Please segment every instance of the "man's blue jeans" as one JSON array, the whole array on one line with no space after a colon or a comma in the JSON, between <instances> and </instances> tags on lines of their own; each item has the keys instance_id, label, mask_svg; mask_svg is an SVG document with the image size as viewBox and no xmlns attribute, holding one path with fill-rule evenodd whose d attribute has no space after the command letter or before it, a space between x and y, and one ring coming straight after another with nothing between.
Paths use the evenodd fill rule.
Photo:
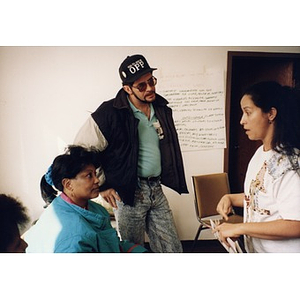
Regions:
<instances>
[{"instance_id":1,"label":"man's blue jeans","mask_svg":"<svg viewBox=\"0 0 300 300\"><path fill-rule=\"evenodd\" d=\"M118 229L121 236L122 240L126 240L143 245L144 244L145 232L148 234L150 247L153 252L164 253L177 253L182 252L182 246L177 234L173 218L172 212L170 208L166 197L164 194L159 180L155 181L139 180L139 185L135 192L134 206L125 205L121 202L118 202L117 217L118 225Z\"/></svg>"}]
</instances>

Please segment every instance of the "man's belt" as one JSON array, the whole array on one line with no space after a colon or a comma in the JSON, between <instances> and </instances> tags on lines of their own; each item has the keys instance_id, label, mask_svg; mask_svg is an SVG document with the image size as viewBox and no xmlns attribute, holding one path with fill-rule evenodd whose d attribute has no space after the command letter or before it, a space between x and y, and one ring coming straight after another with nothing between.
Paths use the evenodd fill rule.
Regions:
<instances>
[{"instance_id":1,"label":"man's belt","mask_svg":"<svg viewBox=\"0 0 300 300\"><path fill-rule=\"evenodd\" d=\"M161 177L159 176L154 177L148 176L150 177L139 177L140 180L149 181L147 182L152 182L159 181Z\"/></svg>"}]
</instances>

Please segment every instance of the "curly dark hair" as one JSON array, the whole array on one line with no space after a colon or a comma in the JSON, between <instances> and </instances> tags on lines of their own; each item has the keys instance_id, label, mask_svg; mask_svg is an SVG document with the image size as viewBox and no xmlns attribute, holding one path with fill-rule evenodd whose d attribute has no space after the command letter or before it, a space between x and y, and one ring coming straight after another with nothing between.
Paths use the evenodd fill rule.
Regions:
<instances>
[{"instance_id":1,"label":"curly dark hair","mask_svg":"<svg viewBox=\"0 0 300 300\"><path fill-rule=\"evenodd\" d=\"M15 231L16 226L20 228L24 228L29 220L27 213L27 208L19 201L15 198L9 195L4 194L0 194L0 253L6 252L7 247L13 242Z\"/></svg>"}]
</instances>

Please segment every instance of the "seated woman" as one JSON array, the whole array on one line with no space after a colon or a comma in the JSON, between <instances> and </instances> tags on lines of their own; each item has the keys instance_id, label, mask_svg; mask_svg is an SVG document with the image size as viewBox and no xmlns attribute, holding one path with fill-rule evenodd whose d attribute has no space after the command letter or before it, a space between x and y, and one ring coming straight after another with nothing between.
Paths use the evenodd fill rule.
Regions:
<instances>
[{"instance_id":1,"label":"seated woman","mask_svg":"<svg viewBox=\"0 0 300 300\"><path fill-rule=\"evenodd\" d=\"M42 197L48 205L38 221L25 233L25 239L28 244L27 252L73 253L86 252L148 252L144 247L125 241L120 241L116 231L111 225L109 214L106 209L99 204L89 200L99 196L99 179L96 172L100 165L99 153L93 150L88 150L80 146L69 146L65 154L57 156L54 160L46 175L41 178L41 189ZM57 196L57 190L62 192Z\"/></svg>"}]
</instances>

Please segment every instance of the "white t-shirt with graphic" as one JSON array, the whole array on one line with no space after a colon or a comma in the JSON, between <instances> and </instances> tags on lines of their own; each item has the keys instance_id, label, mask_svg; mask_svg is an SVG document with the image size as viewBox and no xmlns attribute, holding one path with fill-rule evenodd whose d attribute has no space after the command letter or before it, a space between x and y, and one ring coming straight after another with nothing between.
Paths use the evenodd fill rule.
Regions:
<instances>
[{"instance_id":1,"label":"white t-shirt with graphic","mask_svg":"<svg viewBox=\"0 0 300 300\"><path fill-rule=\"evenodd\" d=\"M244 186L245 195L244 206L244 222L265 222L279 219L296 220L300 220L300 178L296 171L291 169L291 164L288 158L272 150L264 152L262 145L256 152L249 163ZM300 239L270 240L247 237L245 237L245 245L248 252L300 252Z\"/></svg>"}]
</instances>

